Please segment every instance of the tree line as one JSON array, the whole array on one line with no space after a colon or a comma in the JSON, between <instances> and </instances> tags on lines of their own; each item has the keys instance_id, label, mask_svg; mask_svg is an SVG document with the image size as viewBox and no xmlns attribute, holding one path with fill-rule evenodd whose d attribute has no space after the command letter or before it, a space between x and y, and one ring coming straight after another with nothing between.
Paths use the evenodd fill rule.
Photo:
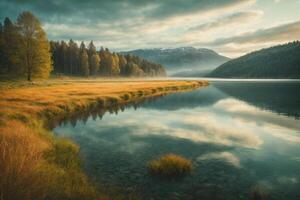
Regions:
<instances>
[{"instance_id":1,"label":"tree line","mask_svg":"<svg viewBox=\"0 0 300 200\"><path fill-rule=\"evenodd\" d=\"M119 76L136 76L140 77L145 76L165 76L166 73L162 65L156 64L148 61L139 57L131 55L124 55L108 51L110 50L102 47L98 52L95 46L92 41L86 46L83 41L79 46L71 39L68 43L64 41L59 42L55 41L50 41L54 72L60 74L83 76L110 76L114 77Z\"/></svg>"},{"instance_id":2,"label":"tree line","mask_svg":"<svg viewBox=\"0 0 300 200\"><path fill-rule=\"evenodd\" d=\"M7 16L4 20L2 25L0 21L0 76L5 76L11 78L25 78L30 81L33 78L47 78L51 73L75 76L107 76L111 77L124 76L130 77L157 76L166 76L165 68L161 65L153 63L136 56L130 55L124 55L112 52L107 49L101 48L98 52L92 41L86 46L84 42L79 45L72 39L68 42L63 41L59 42L55 41L49 41L39 19L29 12L25 11L18 16L16 22L12 22Z\"/></svg>"}]
</instances>

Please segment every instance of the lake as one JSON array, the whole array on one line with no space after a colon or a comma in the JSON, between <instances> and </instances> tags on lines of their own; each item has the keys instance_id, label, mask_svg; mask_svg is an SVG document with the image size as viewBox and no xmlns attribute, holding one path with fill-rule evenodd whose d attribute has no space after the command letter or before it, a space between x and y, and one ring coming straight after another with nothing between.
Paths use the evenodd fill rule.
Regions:
<instances>
[{"instance_id":1,"label":"lake","mask_svg":"<svg viewBox=\"0 0 300 200\"><path fill-rule=\"evenodd\" d=\"M271 199L279 199L300 200L300 82L276 81L266 82L212 81L210 86L197 89L193 91L177 93L116 109L112 109L100 115L93 115L82 120L73 120L55 128L53 132L62 137L70 138L79 145L82 158L84 162L84 169L94 182L101 183L101 187L117 188L117 190L127 194L133 193L138 195L141 199L232 199L249 199L250 191L259 190ZM193 170L191 174L179 180L162 180L149 175L146 168L147 162L167 153L175 153L190 159L193 164Z\"/></svg>"}]
</instances>

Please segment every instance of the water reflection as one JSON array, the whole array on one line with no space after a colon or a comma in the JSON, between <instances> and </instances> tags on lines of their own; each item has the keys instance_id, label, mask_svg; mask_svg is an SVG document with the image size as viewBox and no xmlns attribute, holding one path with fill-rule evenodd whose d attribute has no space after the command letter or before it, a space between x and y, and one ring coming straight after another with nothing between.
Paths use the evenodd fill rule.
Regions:
<instances>
[{"instance_id":1,"label":"water reflection","mask_svg":"<svg viewBox=\"0 0 300 200\"><path fill-rule=\"evenodd\" d=\"M213 85L223 92L235 98L245 101L250 104L260 108L273 111L277 113L298 118L300 117L300 83L298 82L255 82L251 83L239 82L217 82Z\"/></svg>"},{"instance_id":2,"label":"water reflection","mask_svg":"<svg viewBox=\"0 0 300 200\"><path fill-rule=\"evenodd\" d=\"M258 106L227 94L229 86L224 93L218 86L213 86L186 93L173 94L153 101L147 101L132 107L113 108L103 117L103 110L100 115L103 120L97 120L98 113L75 123L67 123L53 130L61 136L73 138L80 146L87 173L97 181L104 183L110 186L119 186L127 192L136 191L144 199L249 199L249 189L258 185L271 193L272 199L299 199L300 174L299 169L300 147L299 122L296 118L277 114L271 111L263 110ZM149 160L170 152L185 156L193 161L194 170L190 176L179 182L165 182L154 179L148 175L145 166Z\"/></svg>"},{"instance_id":3,"label":"water reflection","mask_svg":"<svg viewBox=\"0 0 300 200\"><path fill-rule=\"evenodd\" d=\"M142 104L147 102L151 102L164 96L165 96L165 94L161 94L152 97L148 97L139 99L132 102L126 103L120 103L122 104L115 103L107 107L103 107L103 104L100 103L96 105L93 105L85 109L81 109L77 112L73 112L67 114L61 118L54 119L49 121L47 125L50 129L52 129L58 126L67 125L65 124L70 124L74 127L76 126L77 122L83 122L84 125L90 117L94 120L99 119L101 120L106 113L118 115L119 112L124 112L126 108L127 109L130 108L134 108L134 110L137 110Z\"/></svg>"}]
</instances>

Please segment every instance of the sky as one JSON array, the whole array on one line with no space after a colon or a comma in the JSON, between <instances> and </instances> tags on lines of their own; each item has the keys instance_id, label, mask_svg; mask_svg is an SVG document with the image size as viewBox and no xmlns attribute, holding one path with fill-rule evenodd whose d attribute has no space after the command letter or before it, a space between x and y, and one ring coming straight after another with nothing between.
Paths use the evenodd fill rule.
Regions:
<instances>
[{"instance_id":1,"label":"sky","mask_svg":"<svg viewBox=\"0 0 300 200\"><path fill-rule=\"evenodd\" d=\"M73 39L78 42L83 41L88 42L93 39L95 45L99 48L103 46L115 51L124 51L143 48L171 48L191 46L198 48L207 48L212 49L221 54L232 58L240 56L255 50L300 39L300 0L175 0L68 0L0 0L0 20L9 17L15 21L21 11L30 11L40 19L50 40L66 40Z\"/></svg>"}]
</instances>

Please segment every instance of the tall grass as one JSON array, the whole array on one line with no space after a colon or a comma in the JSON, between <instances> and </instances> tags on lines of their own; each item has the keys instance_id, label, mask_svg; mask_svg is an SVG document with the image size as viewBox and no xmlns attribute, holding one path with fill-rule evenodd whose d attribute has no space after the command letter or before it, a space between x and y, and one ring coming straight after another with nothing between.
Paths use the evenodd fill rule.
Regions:
<instances>
[{"instance_id":1,"label":"tall grass","mask_svg":"<svg viewBox=\"0 0 300 200\"><path fill-rule=\"evenodd\" d=\"M43 180L41 180L38 171L40 162L42 159L43 152L49 148L49 144L42 140L34 131L18 121L8 121L4 126L0 127L0 195L0 199L6 200L21 199L27 200L28 199L42 199L44 196L46 188L43 187Z\"/></svg>"},{"instance_id":2,"label":"tall grass","mask_svg":"<svg viewBox=\"0 0 300 200\"><path fill-rule=\"evenodd\" d=\"M188 173L192 170L192 165L191 161L181 156L173 154L167 154L157 159L150 161L147 166L150 173L156 176L158 176L162 178L166 178L171 179L177 178L187 174Z\"/></svg>"}]
</instances>

